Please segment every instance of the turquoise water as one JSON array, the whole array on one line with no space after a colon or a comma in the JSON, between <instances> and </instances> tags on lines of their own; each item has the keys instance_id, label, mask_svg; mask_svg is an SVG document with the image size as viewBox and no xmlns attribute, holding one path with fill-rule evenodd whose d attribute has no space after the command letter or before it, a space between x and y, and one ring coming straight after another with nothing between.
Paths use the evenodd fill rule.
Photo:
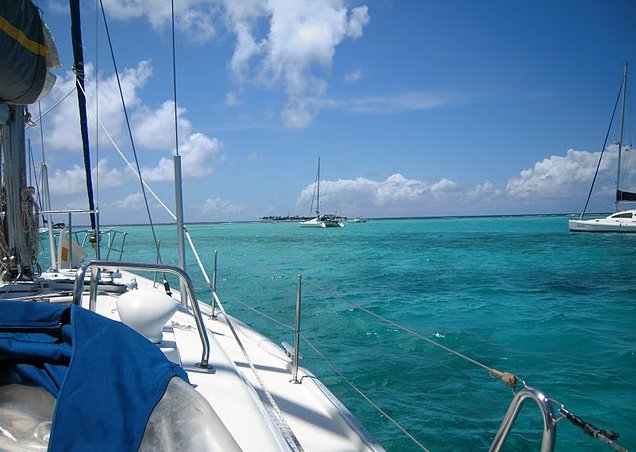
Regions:
<instances>
[{"instance_id":1,"label":"turquoise water","mask_svg":"<svg viewBox=\"0 0 636 452\"><path fill-rule=\"evenodd\" d=\"M512 372L564 404L572 412L598 427L619 431L622 445L636 449L636 332L636 235L568 233L566 217L510 217L408 220L376 220L335 229L302 229L295 223L193 225L188 228L210 275L214 250L219 250L218 292L228 311L277 342L293 342L294 306L298 273L303 276L302 327L304 336L356 386L430 450L487 450L511 399L512 391L482 370L356 308L360 306L499 370ZM303 365L319 376L387 450L418 450L417 446L341 379L306 343L302 343ZM538 450L542 422L535 404L526 404L509 439L507 450ZM564 420L558 424L557 451L610 449ZM151 233L148 227L124 227L128 236L124 261L152 259ZM176 263L174 227L157 227L164 263ZM190 254L188 265L201 299L209 299L209 294ZM280 322L274 322L245 307L255 308Z\"/></svg>"}]
</instances>

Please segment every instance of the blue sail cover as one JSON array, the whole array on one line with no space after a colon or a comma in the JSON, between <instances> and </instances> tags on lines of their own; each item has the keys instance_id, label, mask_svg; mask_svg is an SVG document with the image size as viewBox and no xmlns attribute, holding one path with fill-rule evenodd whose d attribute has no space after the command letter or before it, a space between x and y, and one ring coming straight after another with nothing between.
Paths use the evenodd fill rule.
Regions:
<instances>
[{"instance_id":1,"label":"blue sail cover","mask_svg":"<svg viewBox=\"0 0 636 452\"><path fill-rule=\"evenodd\" d=\"M169 380L176 375L188 382L187 375L181 367L169 361L157 346L124 324L106 318L77 306L56 305L44 303L1 301L0 306L0 385L13 383L43 387L57 399L49 443L49 451L89 450L136 450L140 445L148 418L165 391Z\"/></svg>"}]
</instances>

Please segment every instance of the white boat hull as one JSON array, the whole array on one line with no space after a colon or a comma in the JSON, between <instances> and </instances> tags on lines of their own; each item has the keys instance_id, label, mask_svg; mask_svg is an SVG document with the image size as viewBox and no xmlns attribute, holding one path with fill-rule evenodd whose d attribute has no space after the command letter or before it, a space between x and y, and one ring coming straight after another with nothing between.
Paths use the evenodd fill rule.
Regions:
<instances>
[{"instance_id":1,"label":"white boat hull","mask_svg":"<svg viewBox=\"0 0 636 452\"><path fill-rule=\"evenodd\" d=\"M341 220L326 219L328 220L321 220L317 218L313 218L313 219L301 222L300 225L301 227L316 228L339 227L345 227Z\"/></svg>"},{"instance_id":2,"label":"white boat hull","mask_svg":"<svg viewBox=\"0 0 636 452\"><path fill-rule=\"evenodd\" d=\"M606 232L629 233L636 233L636 210L631 210L629 211L618 212L605 218L585 220L569 220L569 230L573 232Z\"/></svg>"}]
</instances>

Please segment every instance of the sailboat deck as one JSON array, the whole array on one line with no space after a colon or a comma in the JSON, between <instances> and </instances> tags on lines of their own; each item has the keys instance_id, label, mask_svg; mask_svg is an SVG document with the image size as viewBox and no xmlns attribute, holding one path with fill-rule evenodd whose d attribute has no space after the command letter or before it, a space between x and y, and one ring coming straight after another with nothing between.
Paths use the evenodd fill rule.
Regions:
<instances>
[{"instance_id":1,"label":"sailboat deck","mask_svg":"<svg viewBox=\"0 0 636 452\"><path fill-rule=\"evenodd\" d=\"M206 372L195 365L201 361L202 347L194 318L189 311L180 308L164 327L160 348L169 359L180 364L186 371L191 383L208 401L243 450L286 450L288 446L267 411L272 410L265 391L270 393L288 425L304 450L352 451L357 450L383 450L357 423L349 412L312 374L301 368L298 373L299 384L292 383L291 360L282 350L266 338L235 319L230 318L249 359L246 358L222 314L215 319L211 318L209 308L202 306L211 351L209 361L211 368ZM101 314L119 321L116 296L101 292L98 296L97 311ZM162 288L154 289L152 281L126 272L121 272L124 282L135 276L140 290L157 290L163 292ZM88 308L88 295L84 294L83 306ZM250 365L250 360L258 374L258 379Z\"/></svg>"}]
</instances>

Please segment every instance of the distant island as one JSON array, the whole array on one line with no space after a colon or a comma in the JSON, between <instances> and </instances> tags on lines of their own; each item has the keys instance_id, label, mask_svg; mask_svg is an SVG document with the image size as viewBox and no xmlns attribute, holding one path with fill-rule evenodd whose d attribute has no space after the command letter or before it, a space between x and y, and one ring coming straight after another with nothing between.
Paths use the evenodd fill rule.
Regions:
<instances>
[{"instance_id":1,"label":"distant island","mask_svg":"<svg viewBox=\"0 0 636 452\"><path fill-rule=\"evenodd\" d=\"M278 216L273 215L269 216L265 216L260 218L260 222L300 222L309 220L315 217L293 215L293 216L288 215L286 216ZM355 222L357 223L362 222L366 222L366 219L362 217L357 217L351 218L344 216L339 216L338 214L337 218L344 221Z\"/></svg>"},{"instance_id":2,"label":"distant island","mask_svg":"<svg viewBox=\"0 0 636 452\"><path fill-rule=\"evenodd\" d=\"M261 221L270 222L297 222L310 220L312 217L293 215L295 216L275 216L265 216L260 218Z\"/></svg>"}]
</instances>

